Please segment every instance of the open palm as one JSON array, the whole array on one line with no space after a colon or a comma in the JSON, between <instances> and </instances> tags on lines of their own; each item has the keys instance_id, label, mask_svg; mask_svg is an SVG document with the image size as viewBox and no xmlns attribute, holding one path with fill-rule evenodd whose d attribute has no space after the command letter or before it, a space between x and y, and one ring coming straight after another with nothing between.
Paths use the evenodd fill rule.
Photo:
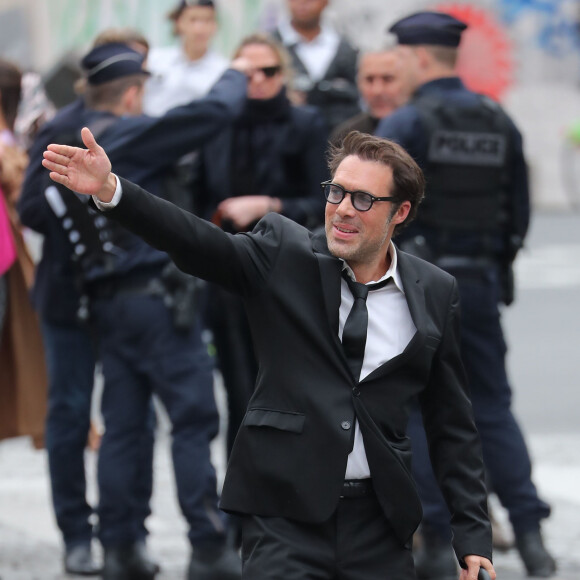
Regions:
<instances>
[{"instance_id":1,"label":"open palm","mask_svg":"<svg viewBox=\"0 0 580 580\"><path fill-rule=\"evenodd\" d=\"M99 146L89 129L85 127L81 132L81 137L87 149L57 144L50 144L44 153L43 166L50 170L50 178L55 181L78 193L90 195L98 195L104 188L111 174L111 164L103 148Z\"/></svg>"}]
</instances>

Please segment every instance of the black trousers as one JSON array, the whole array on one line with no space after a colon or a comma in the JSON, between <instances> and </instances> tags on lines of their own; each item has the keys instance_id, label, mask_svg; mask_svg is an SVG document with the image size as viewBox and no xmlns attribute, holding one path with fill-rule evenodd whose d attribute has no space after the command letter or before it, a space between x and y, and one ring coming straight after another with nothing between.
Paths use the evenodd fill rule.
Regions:
<instances>
[{"instance_id":1,"label":"black trousers","mask_svg":"<svg viewBox=\"0 0 580 580\"><path fill-rule=\"evenodd\" d=\"M403 547L393 534L375 496L341 499L336 511L328 521L320 524L307 524L282 518L248 516L244 517L242 536L243 580L351 580L414 580L416 576L410 548Z\"/></svg>"}]
</instances>

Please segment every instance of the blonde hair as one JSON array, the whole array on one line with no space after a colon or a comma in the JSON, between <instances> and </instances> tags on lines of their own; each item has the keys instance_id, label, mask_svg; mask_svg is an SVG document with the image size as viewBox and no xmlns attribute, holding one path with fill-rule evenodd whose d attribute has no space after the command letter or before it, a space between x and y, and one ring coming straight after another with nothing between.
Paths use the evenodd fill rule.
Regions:
<instances>
[{"instance_id":1,"label":"blonde hair","mask_svg":"<svg viewBox=\"0 0 580 580\"><path fill-rule=\"evenodd\" d=\"M276 40L271 36L261 33L253 33L242 39L242 40L236 49L233 56L234 59L240 56L242 49L251 45L260 45L269 47L276 56L281 66L281 72L287 83L290 81L293 75L293 70L291 64L291 57L287 50Z\"/></svg>"}]
</instances>

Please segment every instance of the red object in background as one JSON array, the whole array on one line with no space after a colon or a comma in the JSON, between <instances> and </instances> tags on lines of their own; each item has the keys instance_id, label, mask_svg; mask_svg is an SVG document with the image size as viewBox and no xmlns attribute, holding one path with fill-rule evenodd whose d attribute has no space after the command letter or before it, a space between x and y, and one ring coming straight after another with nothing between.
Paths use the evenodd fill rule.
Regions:
<instances>
[{"instance_id":1,"label":"red object in background","mask_svg":"<svg viewBox=\"0 0 580 580\"><path fill-rule=\"evenodd\" d=\"M443 3L435 5L435 10L448 14L466 23L468 27L463 33L458 55L457 71L459 76L470 90L486 95L499 102L513 81L513 75L512 46L505 29L489 11L467 4Z\"/></svg>"}]
</instances>

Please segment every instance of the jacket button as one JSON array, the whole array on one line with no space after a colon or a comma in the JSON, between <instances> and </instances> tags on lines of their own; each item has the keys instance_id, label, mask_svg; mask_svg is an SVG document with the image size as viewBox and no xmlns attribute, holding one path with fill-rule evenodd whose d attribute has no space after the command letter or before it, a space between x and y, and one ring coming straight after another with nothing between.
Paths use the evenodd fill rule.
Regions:
<instances>
[{"instance_id":1,"label":"jacket button","mask_svg":"<svg viewBox=\"0 0 580 580\"><path fill-rule=\"evenodd\" d=\"M343 421L341 424L342 429L345 430L349 430L351 427L351 423L348 421Z\"/></svg>"},{"instance_id":2,"label":"jacket button","mask_svg":"<svg viewBox=\"0 0 580 580\"><path fill-rule=\"evenodd\" d=\"M353 387L352 392L355 397L361 396L360 395L360 389L357 387Z\"/></svg>"}]
</instances>

